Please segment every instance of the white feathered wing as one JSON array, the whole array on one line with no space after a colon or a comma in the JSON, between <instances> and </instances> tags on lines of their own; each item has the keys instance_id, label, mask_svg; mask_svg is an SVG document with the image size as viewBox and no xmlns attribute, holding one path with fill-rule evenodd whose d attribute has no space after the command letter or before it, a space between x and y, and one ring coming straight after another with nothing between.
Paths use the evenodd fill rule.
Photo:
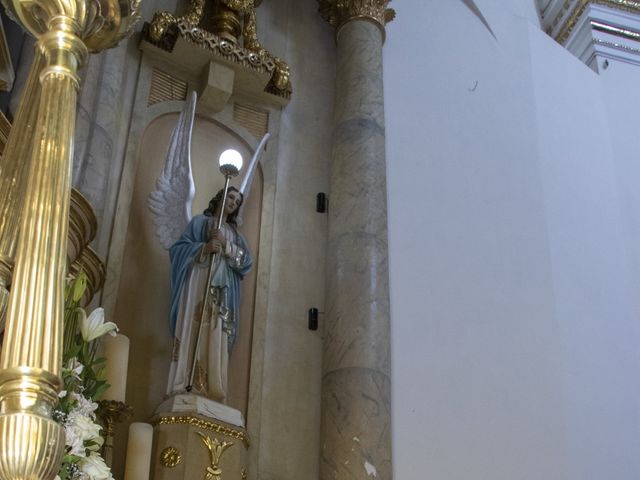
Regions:
<instances>
[{"instance_id":1,"label":"white feathered wing","mask_svg":"<svg viewBox=\"0 0 640 480\"><path fill-rule=\"evenodd\" d=\"M244 208L247 203L248 196L250 192L259 160L271 135L266 133L257 147L245 173L239 189L242 194L244 199L237 217L238 224L242 224Z\"/></svg>"},{"instance_id":2,"label":"white feathered wing","mask_svg":"<svg viewBox=\"0 0 640 480\"><path fill-rule=\"evenodd\" d=\"M168 249L179 239L192 217L191 211L193 199L195 195L195 186L192 173L191 160L191 143L197 97L197 93L193 92L190 99L186 104L172 133L163 170L156 182L156 190L150 193L147 199L147 205L152 215L153 221L156 227L156 234L164 248Z\"/></svg>"}]
</instances>

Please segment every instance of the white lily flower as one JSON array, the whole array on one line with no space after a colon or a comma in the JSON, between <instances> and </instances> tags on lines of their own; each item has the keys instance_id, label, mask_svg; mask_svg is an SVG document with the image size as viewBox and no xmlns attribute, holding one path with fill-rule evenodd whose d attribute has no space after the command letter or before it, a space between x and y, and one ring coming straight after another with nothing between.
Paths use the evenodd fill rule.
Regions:
<instances>
[{"instance_id":1,"label":"white lily flower","mask_svg":"<svg viewBox=\"0 0 640 480\"><path fill-rule=\"evenodd\" d=\"M100 307L94 310L88 317L84 313L80 315L80 328L83 339L87 342L90 342L97 338L98 338L107 333L113 336L115 336L118 329L116 324L112 322L104 322L104 309Z\"/></svg>"},{"instance_id":2,"label":"white lily flower","mask_svg":"<svg viewBox=\"0 0 640 480\"><path fill-rule=\"evenodd\" d=\"M95 423L91 417L83 414L74 409L68 416L65 426L65 430L66 444L70 449L69 453L81 457L86 457L86 442L92 442L102 446L103 440L100 434L101 426Z\"/></svg>"},{"instance_id":3,"label":"white lily flower","mask_svg":"<svg viewBox=\"0 0 640 480\"><path fill-rule=\"evenodd\" d=\"M95 412L98 408L98 404L90 399L79 393L73 392L70 397L76 402L74 410L69 414L72 415L74 414L85 415L95 419Z\"/></svg>"},{"instance_id":4,"label":"white lily flower","mask_svg":"<svg viewBox=\"0 0 640 480\"><path fill-rule=\"evenodd\" d=\"M67 374L71 375L80 381L80 376L84 368L84 365L78 361L76 357L72 357L67 363L67 365L63 366L63 374Z\"/></svg>"},{"instance_id":5,"label":"white lily flower","mask_svg":"<svg viewBox=\"0 0 640 480\"><path fill-rule=\"evenodd\" d=\"M105 463L101 456L95 452L92 452L89 456L81 459L79 463L79 467L83 473L93 480L113 480L110 468Z\"/></svg>"}]
</instances>

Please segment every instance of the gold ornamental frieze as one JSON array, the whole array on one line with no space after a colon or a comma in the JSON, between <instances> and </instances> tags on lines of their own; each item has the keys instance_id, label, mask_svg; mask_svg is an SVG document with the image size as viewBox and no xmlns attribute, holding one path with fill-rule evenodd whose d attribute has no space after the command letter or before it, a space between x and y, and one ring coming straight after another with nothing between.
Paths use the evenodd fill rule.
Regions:
<instances>
[{"instance_id":1,"label":"gold ornamental frieze","mask_svg":"<svg viewBox=\"0 0 640 480\"><path fill-rule=\"evenodd\" d=\"M166 44L167 38L170 35L173 44L178 36L201 48L210 52L217 56L221 57L228 61L240 64L246 68L259 72L270 74L274 72L275 68L275 63L269 58L262 57L258 54L252 51L239 47L228 41L220 37L190 24L183 20L179 20L172 25L172 29L164 38L165 42L164 45L170 49L174 45Z\"/></svg>"},{"instance_id":2,"label":"gold ornamental frieze","mask_svg":"<svg viewBox=\"0 0 640 480\"><path fill-rule=\"evenodd\" d=\"M210 4L202 0L192 0L189 10L184 16L177 16L165 11L156 12L151 21L144 29L144 40L165 51L172 52L179 38L184 39L192 45L209 53L213 59L218 58L230 63L268 76L270 80L264 92L289 100L291 96L292 90L289 67L284 60L275 56L262 46L257 35L256 6L261 2L254 0L210 0ZM212 12L213 18L207 18L208 11Z\"/></svg>"},{"instance_id":3,"label":"gold ornamental frieze","mask_svg":"<svg viewBox=\"0 0 640 480\"><path fill-rule=\"evenodd\" d=\"M324 19L338 30L345 24L350 21L359 19L371 21L378 25L384 33L385 26L395 18L395 11L388 7L391 0L318 0L320 14Z\"/></svg>"},{"instance_id":4,"label":"gold ornamental frieze","mask_svg":"<svg viewBox=\"0 0 640 480\"><path fill-rule=\"evenodd\" d=\"M558 43L564 43L569 37L587 9L591 5L600 5L614 9L637 14L640 14L640 1L634 0L564 0L562 7L546 30L547 34L553 37Z\"/></svg>"},{"instance_id":5,"label":"gold ornamental frieze","mask_svg":"<svg viewBox=\"0 0 640 480\"><path fill-rule=\"evenodd\" d=\"M160 416L153 424L154 426L163 425L187 425L201 429L211 431L232 438L239 440L243 443L246 448L249 448L250 444L249 436L245 431L228 426L211 420L207 420L193 416L187 415L171 415L169 416Z\"/></svg>"}]
</instances>

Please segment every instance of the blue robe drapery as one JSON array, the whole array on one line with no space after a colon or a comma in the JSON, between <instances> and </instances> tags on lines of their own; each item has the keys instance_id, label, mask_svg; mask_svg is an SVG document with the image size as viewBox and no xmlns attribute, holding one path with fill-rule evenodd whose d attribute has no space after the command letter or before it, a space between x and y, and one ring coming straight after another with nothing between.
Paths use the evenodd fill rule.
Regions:
<instances>
[{"instance_id":1,"label":"blue robe drapery","mask_svg":"<svg viewBox=\"0 0 640 480\"><path fill-rule=\"evenodd\" d=\"M209 239L208 234L215 220L212 216L197 215L190 222L178 241L170 248L171 270L170 330L175 337L176 325L179 313L180 300L189 275L196 262L203 246ZM228 330L229 353L237 336L239 325L240 293L240 282L244 276L251 269L252 259L245 239L235 228L230 227L234 234L233 243L242 250L243 254L238 257L229 258L223 254L218 255L218 260L213 280L213 286L223 292L223 297L227 298L228 308L233 312L230 317L232 324L226 326ZM210 256L205 261L210 262Z\"/></svg>"}]
</instances>

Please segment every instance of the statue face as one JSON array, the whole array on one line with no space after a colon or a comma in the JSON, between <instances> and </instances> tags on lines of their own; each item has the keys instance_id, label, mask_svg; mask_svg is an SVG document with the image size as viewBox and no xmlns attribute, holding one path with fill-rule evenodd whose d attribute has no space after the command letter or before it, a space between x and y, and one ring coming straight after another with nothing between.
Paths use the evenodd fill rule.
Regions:
<instances>
[{"instance_id":1,"label":"statue face","mask_svg":"<svg viewBox=\"0 0 640 480\"><path fill-rule=\"evenodd\" d=\"M242 198L240 193L231 189L227 194L225 206L225 213L228 215L234 212L240 205L242 201Z\"/></svg>"}]
</instances>

